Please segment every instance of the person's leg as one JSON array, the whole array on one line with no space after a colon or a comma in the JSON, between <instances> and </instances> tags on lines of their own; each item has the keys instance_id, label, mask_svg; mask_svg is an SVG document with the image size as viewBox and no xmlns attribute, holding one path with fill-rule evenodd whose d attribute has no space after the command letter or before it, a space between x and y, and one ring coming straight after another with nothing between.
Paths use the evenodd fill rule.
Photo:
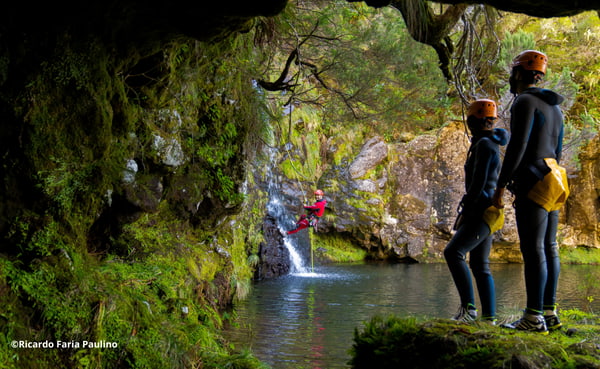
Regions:
<instances>
[{"instance_id":1,"label":"person's leg","mask_svg":"<svg viewBox=\"0 0 600 369\"><path fill-rule=\"evenodd\" d=\"M543 305L543 295L546 284L548 273L546 262L546 255L544 251L544 240L548 223L548 212L537 204L528 199L517 199L516 206L516 219L521 251L524 260L525 278L527 301L526 308L531 313L542 313Z\"/></svg>"},{"instance_id":2,"label":"person's leg","mask_svg":"<svg viewBox=\"0 0 600 369\"><path fill-rule=\"evenodd\" d=\"M461 306L465 309L470 309L475 310L475 299L470 271L466 262L466 254L472 250L487 237L489 230L483 221L471 221L463 224L457 231L444 250L444 256L458 291L461 302Z\"/></svg>"},{"instance_id":3,"label":"person's leg","mask_svg":"<svg viewBox=\"0 0 600 369\"><path fill-rule=\"evenodd\" d=\"M310 219L309 225L313 228L314 232L318 232L318 226L319 218L315 216L314 217Z\"/></svg>"},{"instance_id":4,"label":"person's leg","mask_svg":"<svg viewBox=\"0 0 600 369\"><path fill-rule=\"evenodd\" d=\"M511 323L501 325L506 328L542 333L547 335L548 331L543 314L543 297L548 275L544 245L544 240L548 223L548 212L544 209L525 197L517 196L516 203L516 219L521 251L524 262L527 302L525 311L521 319Z\"/></svg>"},{"instance_id":5,"label":"person's leg","mask_svg":"<svg viewBox=\"0 0 600 369\"><path fill-rule=\"evenodd\" d=\"M560 260L557 242L556 241L556 236L558 225L558 211L553 211L548 214L548 225L546 231L544 242L544 248L548 274L547 280L544 292L543 302L544 306L549 305L555 306L556 302L556 294L560 269Z\"/></svg>"},{"instance_id":6,"label":"person's leg","mask_svg":"<svg viewBox=\"0 0 600 369\"><path fill-rule=\"evenodd\" d=\"M558 220L559 216L558 211L549 212L548 219L548 226L546 232L544 243L548 274L546 285L544 290L543 303L544 316L548 329L552 330L560 328L562 325L558 318L556 310L557 306L556 301L556 295L560 270L560 259L558 247L556 240L556 236L558 225Z\"/></svg>"},{"instance_id":7,"label":"person's leg","mask_svg":"<svg viewBox=\"0 0 600 369\"><path fill-rule=\"evenodd\" d=\"M494 280L489 267L489 255L491 250L493 238L492 235L487 235L470 253L470 266L477 284L482 309L482 319L486 320L495 321L496 309L495 287Z\"/></svg>"},{"instance_id":8,"label":"person's leg","mask_svg":"<svg viewBox=\"0 0 600 369\"><path fill-rule=\"evenodd\" d=\"M297 227L295 229L288 231L287 232L288 236L289 234L293 234L309 226L309 220L304 216L300 218L300 220L296 223Z\"/></svg>"}]
</instances>

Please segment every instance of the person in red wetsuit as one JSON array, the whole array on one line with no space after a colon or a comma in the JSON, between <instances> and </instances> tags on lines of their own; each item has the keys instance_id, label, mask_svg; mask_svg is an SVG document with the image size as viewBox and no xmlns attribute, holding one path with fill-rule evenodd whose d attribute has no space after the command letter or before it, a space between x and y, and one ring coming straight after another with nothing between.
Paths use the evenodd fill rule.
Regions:
<instances>
[{"instance_id":1,"label":"person in red wetsuit","mask_svg":"<svg viewBox=\"0 0 600 369\"><path fill-rule=\"evenodd\" d=\"M315 230L319 219L324 213L327 202L324 197L324 192L318 188L314 193L316 200L313 205L305 205L303 209L306 209L308 214L303 214L300 218L296 223L296 228L292 230L286 232L287 235L295 233L305 228L312 226Z\"/></svg>"}]
</instances>

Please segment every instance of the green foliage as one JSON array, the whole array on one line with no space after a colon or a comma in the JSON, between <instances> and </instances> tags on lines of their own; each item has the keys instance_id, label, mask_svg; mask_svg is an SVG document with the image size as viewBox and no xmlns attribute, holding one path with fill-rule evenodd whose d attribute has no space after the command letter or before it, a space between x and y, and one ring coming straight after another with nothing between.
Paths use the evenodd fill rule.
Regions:
<instances>
[{"instance_id":1,"label":"green foliage","mask_svg":"<svg viewBox=\"0 0 600 369\"><path fill-rule=\"evenodd\" d=\"M81 167L81 163L77 162L67 162L57 158L50 157L50 161L54 163L55 169L37 172L40 179L40 186L44 192L56 203L60 211L64 213L72 212L76 203L91 192L91 187L94 183L93 178L97 169L93 164L86 167Z\"/></svg>"},{"instance_id":2,"label":"green foliage","mask_svg":"<svg viewBox=\"0 0 600 369\"><path fill-rule=\"evenodd\" d=\"M256 359L249 350L245 350L240 353L231 355L223 355L209 354L205 355L205 359L204 368L209 369L270 369L270 367Z\"/></svg>"},{"instance_id":3,"label":"green foliage","mask_svg":"<svg viewBox=\"0 0 600 369\"><path fill-rule=\"evenodd\" d=\"M232 240L233 240L230 251L233 265L232 280L232 286L236 292L236 298L242 300L246 298L250 292L251 288L251 283L254 268L258 262L253 256L258 256L254 255L248 256L245 234L248 225L243 224L239 224L233 227L232 232Z\"/></svg>"},{"instance_id":4,"label":"green foliage","mask_svg":"<svg viewBox=\"0 0 600 369\"><path fill-rule=\"evenodd\" d=\"M242 297L249 292L252 269L245 248L257 248L259 235L254 235L249 246L244 231L254 227L257 217L231 234L227 222L211 230L198 229L172 212L174 205L163 198L155 213L129 216L111 208L111 193L123 190L121 180L126 161L133 158L141 164L136 177L159 177L167 195L172 193L171 182L178 174L192 171L197 199L210 194L228 206L238 205L245 199L238 189L246 176L242 169L250 147L270 131L256 118L264 102L253 87L252 42L243 36L212 46L189 40L179 40L155 54L158 73L136 86L127 71L140 55L108 64L109 53L95 45L67 44L66 56L44 62L41 75L33 76L26 96L36 103L23 102L14 109L25 116L26 152L38 198L43 201L18 212L7 229L9 255L0 258L0 288L6 308L0 311L0 342L6 348L13 339L116 342L119 348L102 350L77 349L61 350L0 350L0 367L14 367L22 362L34 369L61 366L92 368L124 366L139 368L168 368L211 367L262 368L250 354L229 356L232 352L217 333L226 318L219 311L237 294ZM181 145L187 160L177 168L166 166L152 145L155 136L168 137ZM118 227L107 231L105 249L89 250L89 239L99 236L91 226L105 210L119 216Z\"/></svg>"},{"instance_id":5,"label":"green foliage","mask_svg":"<svg viewBox=\"0 0 600 369\"><path fill-rule=\"evenodd\" d=\"M534 39L534 35L519 28L516 32L506 31L504 32L504 36L501 43L501 49L497 64L500 66L504 66L505 70L508 70L514 58L520 53L525 50L536 49L536 43Z\"/></svg>"},{"instance_id":6,"label":"green foliage","mask_svg":"<svg viewBox=\"0 0 600 369\"><path fill-rule=\"evenodd\" d=\"M243 201L243 196L238 192L242 171L234 169L242 166L242 160L256 150L247 150L246 143L252 145L261 139L261 135L268 134L267 122L257 119L259 112L263 111L262 98L252 86L248 77L252 73L255 66L251 60L253 51L242 36L228 38L219 47L206 48L197 43L193 46L175 44L169 55L177 55L170 59L174 73L181 75L182 87L186 92L179 101L183 104L178 110L192 113L198 120L189 122L190 125L181 130L180 135L185 136L185 149L193 161L199 160L205 168L203 175L209 183L209 190L224 203L238 204ZM207 77L205 84L190 84L187 76L192 73Z\"/></svg>"},{"instance_id":7,"label":"green foliage","mask_svg":"<svg viewBox=\"0 0 600 369\"><path fill-rule=\"evenodd\" d=\"M331 143L335 148L332 161L335 166L342 166L344 162L350 160L357 154L360 149L360 145L364 144L365 136L370 133L362 130L358 130L350 129L352 130L343 131L339 134L335 135L331 140Z\"/></svg>"},{"instance_id":8,"label":"green foliage","mask_svg":"<svg viewBox=\"0 0 600 369\"><path fill-rule=\"evenodd\" d=\"M399 12L389 7L375 9L360 3L353 3L338 0L329 2L302 3L301 7L290 4L286 19L292 26L282 26L279 36L283 45L272 59L274 63L269 66L267 76L277 76L293 47L300 44L301 60L308 62L289 72L289 77L303 84L293 89L292 96L286 95L280 98L288 103L295 101L317 105L321 110L326 134L333 135L341 130L367 130L396 139L404 131L419 131L437 127L446 119L449 99L443 97L448 86L437 65L437 57L434 50L413 40L409 35ZM316 36L299 39L298 35L309 35L312 31ZM318 81L313 78L318 75Z\"/></svg>"},{"instance_id":9,"label":"green foliage","mask_svg":"<svg viewBox=\"0 0 600 369\"><path fill-rule=\"evenodd\" d=\"M73 278L72 270L78 267L71 259L67 252L63 250L62 254L32 263L29 271L16 267L15 263L4 263L7 268L6 276L12 292L25 299L29 300L33 309L40 312L44 330L49 333L56 339L67 341L80 337L86 330L92 319L91 311L80 307L87 305L86 296L80 292L87 292L88 285L86 280L76 282ZM28 337L22 337L19 339L28 339Z\"/></svg>"},{"instance_id":10,"label":"green foliage","mask_svg":"<svg viewBox=\"0 0 600 369\"><path fill-rule=\"evenodd\" d=\"M121 349L128 353L129 364L139 368L167 367L185 367L192 349L196 350L198 346L208 350L220 350L212 334L213 328L210 321L201 322L197 320L197 316L215 316L214 312L209 313L206 308L196 304L190 291L186 291L188 282L186 270L170 256L159 256L144 263L125 264L115 260L104 265L101 274L107 299L100 302L101 306L105 306L97 316L97 325L103 328L97 331L99 338L112 342L118 342ZM116 351L115 355L123 355L123 352ZM117 356L106 360L117 360ZM182 312L185 306L187 313Z\"/></svg>"},{"instance_id":11,"label":"green foliage","mask_svg":"<svg viewBox=\"0 0 600 369\"><path fill-rule=\"evenodd\" d=\"M142 368L166 367L179 368L187 367L198 360L206 360L204 364L236 362L239 368L253 368L251 362L257 363L256 359L247 356L243 359L234 355L231 359L227 350L220 346L214 331L222 327L222 318L215 307L220 303L211 296L209 284L225 267L227 254L232 256L232 283L237 283L236 288L252 275L246 261L241 228L234 232L232 246L227 251L209 252L210 246L202 246L207 240L200 241L197 234L188 227L162 220L157 223L158 217L147 216L127 226L125 230L140 250L131 250L132 261L128 262L115 258L108 259L101 267L101 277L105 298L100 304L105 307L97 319L97 325L102 327L100 336L107 340L118 341L127 354L130 365ZM109 361L117 358L107 357Z\"/></svg>"},{"instance_id":12,"label":"green foliage","mask_svg":"<svg viewBox=\"0 0 600 369\"><path fill-rule=\"evenodd\" d=\"M168 64L170 66L173 73L177 73L179 67L184 66L189 62L189 58L190 52L193 48L184 40L173 44L173 50L167 54L167 58L169 59Z\"/></svg>"},{"instance_id":13,"label":"green foliage","mask_svg":"<svg viewBox=\"0 0 600 369\"><path fill-rule=\"evenodd\" d=\"M507 14L497 23L497 29L503 30L504 35L502 41L501 57L498 61L499 73L507 74L509 62L520 52L526 49L539 49L549 56L548 72L545 86L556 88L558 92L567 96L568 102L562 106L566 113L567 121L575 127L583 127L582 117L590 117L597 122L599 117L598 110L599 85L596 83L600 61L597 56L600 49L597 42L600 38L600 21L595 12L585 12L572 17L548 18L534 18L519 14Z\"/></svg>"},{"instance_id":14,"label":"green foliage","mask_svg":"<svg viewBox=\"0 0 600 369\"><path fill-rule=\"evenodd\" d=\"M580 310L574 309L568 309L564 310L561 310L561 317L565 317L567 319L571 322L587 326L592 325L596 325L600 324L600 317L596 314L589 312L584 312Z\"/></svg>"},{"instance_id":15,"label":"green foliage","mask_svg":"<svg viewBox=\"0 0 600 369\"><path fill-rule=\"evenodd\" d=\"M361 191L357 191L355 192L361 196L354 197L350 197L345 201L350 205L359 210L358 215L373 219L378 220L382 219L385 211L384 206L384 202L382 201L380 196L369 192ZM377 200L377 202L367 202L370 200Z\"/></svg>"},{"instance_id":16,"label":"green foliage","mask_svg":"<svg viewBox=\"0 0 600 369\"><path fill-rule=\"evenodd\" d=\"M579 155L581 151L598 133L598 128L600 125L592 116L585 114L576 119L570 120L565 124L565 137L563 145L563 157L568 157L576 166L578 170L581 170L581 163L579 159Z\"/></svg>"},{"instance_id":17,"label":"green foliage","mask_svg":"<svg viewBox=\"0 0 600 369\"><path fill-rule=\"evenodd\" d=\"M591 264L596 265L600 264L600 252L598 249L587 247L578 247L576 248L561 248L560 251L561 262L571 264Z\"/></svg>"},{"instance_id":18,"label":"green foliage","mask_svg":"<svg viewBox=\"0 0 600 369\"><path fill-rule=\"evenodd\" d=\"M63 239L59 234L59 224L55 222L52 222L44 227L35 231L25 246L25 250L33 252L35 254L42 256L50 256L54 251L65 247Z\"/></svg>"},{"instance_id":19,"label":"green foliage","mask_svg":"<svg viewBox=\"0 0 600 369\"><path fill-rule=\"evenodd\" d=\"M215 190L216 194L221 201L228 203L238 204L243 201L244 195L237 192L236 182L230 175L224 174L221 168L218 168L214 174L211 178L212 188Z\"/></svg>"},{"instance_id":20,"label":"green foliage","mask_svg":"<svg viewBox=\"0 0 600 369\"><path fill-rule=\"evenodd\" d=\"M322 133L319 128L320 122L319 110L311 106L301 106L293 109L293 111L286 115L277 117L276 121L279 129L274 132L279 137L279 141L284 151L285 149L283 162L279 164L279 168L287 178L297 181L303 181L311 183L315 183L319 179L323 172L323 164L321 154L321 141Z\"/></svg>"},{"instance_id":21,"label":"green foliage","mask_svg":"<svg viewBox=\"0 0 600 369\"><path fill-rule=\"evenodd\" d=\"M92 43L87 53L75 50L67 44L61 46L62 53L53 60L49 62L43 62L42 66L57 84L64 87L74 86L78 90L82 89L90 84L90 70L94 64L89 56L97 53L92 49L96 46Z\"/></svg>"}]
</instances>

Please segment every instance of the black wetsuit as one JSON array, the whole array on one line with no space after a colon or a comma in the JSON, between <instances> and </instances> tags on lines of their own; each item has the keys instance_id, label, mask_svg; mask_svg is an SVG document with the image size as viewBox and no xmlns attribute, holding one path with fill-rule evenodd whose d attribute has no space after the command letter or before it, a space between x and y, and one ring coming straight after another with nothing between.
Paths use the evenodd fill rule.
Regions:
<instances>
[{"instance_id":1,"label":"black wetsuit","mask_svg":"<svg viewBox=\"0 0 600 369\"><path fill-rule=\"evenodd\" d=\"M444 255L461 299L461 306L467 309L469 305L475 306L475 297L470 273L465 260L468 252L470 256L469 264L476 281L482 308L482 319L493 319L495 315L495 290L494 281L489 266L489 255L492 244L492 238L489 227L483 220L482 214L492 203L492 198L496 185L501 164L499 150L499 145L506 145L508 134L504 129L495 129L491 131L483 131L480 136L473 137L467 160L465 164L465 187L466 193L461 202L464 221L444 250Z\"/></svg>"},{"instance_id":2,"label":"black wetsuit","mask_svg":"<svg viewBox=\"0 0 600 369\"><path fill-rule=\"evenodd\" d=\"M558 219L558 211L548 212L543 208L527 198L527 193L534 183L532 182L531 167L540 165L544 158L554 158L560 163L562 148L562 141L564 133L562 113L558 105L565 99L551 90L536 88L529 88L517 96L511 108L511 135L498 182L498 188L507 186L515 195L516 218L521 250L525 265L525 277L527 293L527 311L538 314L545 309L554 309L556 302L556 291L560 267L560 263L556 238Z\"/></svg>"}]
</instances>

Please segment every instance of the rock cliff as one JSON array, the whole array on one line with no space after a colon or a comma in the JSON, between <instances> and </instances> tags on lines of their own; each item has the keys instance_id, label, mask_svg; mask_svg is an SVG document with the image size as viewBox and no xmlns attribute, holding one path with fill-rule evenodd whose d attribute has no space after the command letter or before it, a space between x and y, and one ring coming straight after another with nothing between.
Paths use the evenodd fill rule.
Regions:
<instances>
[{"instance_id":1,"label":"rock cliff","mask_svg":"<svg viewBox=\"0 0 600 369\"><path fill-rule=\"evenodd\" d=\"M441 260L443 249L451 236L451 229L455 219L457 206L464 193L464 180L463 167L469 142L462 123L454 122L439 130L412 138L405 142L386 144L381 137L373 137L367 140L356 156L347 158L344 165L334 166L322 175L323 189L331 196L330 215L320 224L325 231L348 234L353 243L368 250L370 257L423 261ZM598 189L598 135L582 151L577 160L564 163L569 169L569 177L572 194L561 214L559 237L561 247L600 247L598 227L600 223ZM504 228L495 235L496 245L493 258L498 261L520 261L513 208L506 206L507 219ZM510 204L511 200L508 193L505 203Z\"/></svg>"}]
</instances>

